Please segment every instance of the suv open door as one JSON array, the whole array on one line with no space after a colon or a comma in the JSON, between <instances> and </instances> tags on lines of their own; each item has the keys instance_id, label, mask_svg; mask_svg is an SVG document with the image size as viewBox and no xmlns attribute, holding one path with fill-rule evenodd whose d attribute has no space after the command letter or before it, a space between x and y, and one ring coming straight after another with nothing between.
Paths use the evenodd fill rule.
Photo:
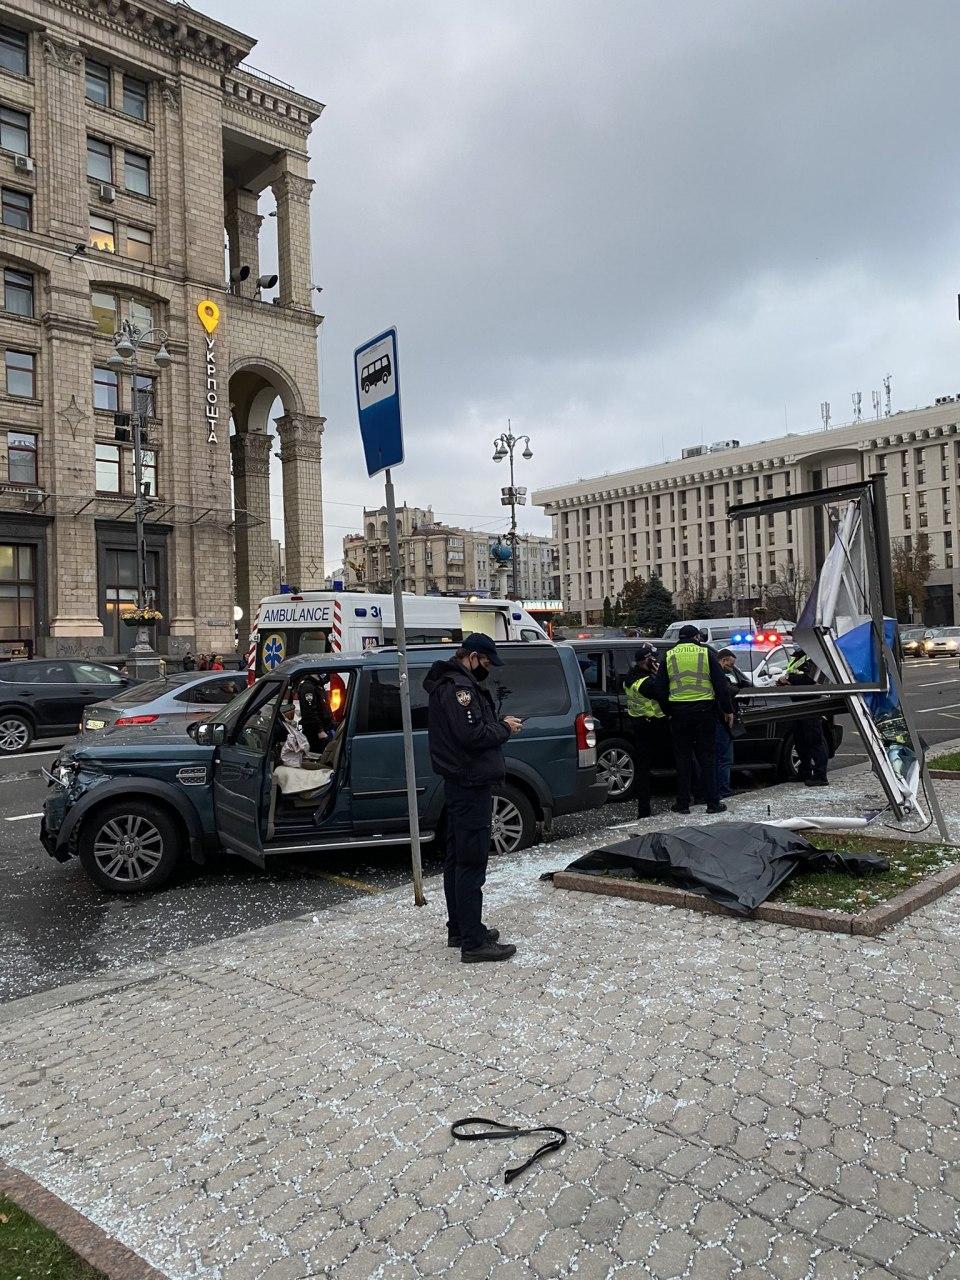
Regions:
<instances>
[{"instance_id":1,"label":"suv open door","mask_svg":"<svg viewBox=\"0 0 960 1280\"><path fill-rule=\"evenodd\" d=\"M244 708L239 721L226 740L219 744L213 771L213 801L218 832L224 848L263 867L265 862L263 841L267 814L268 759L284 686L281 680L265 680Z\"/></svg>"}]
</instances>

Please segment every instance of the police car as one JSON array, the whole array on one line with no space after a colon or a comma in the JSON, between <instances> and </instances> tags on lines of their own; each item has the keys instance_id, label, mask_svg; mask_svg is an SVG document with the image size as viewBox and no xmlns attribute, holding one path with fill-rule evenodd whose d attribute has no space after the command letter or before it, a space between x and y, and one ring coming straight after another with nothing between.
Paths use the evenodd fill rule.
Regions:
<instances>
[{"instance_id":1,"label":"police car","mask_svg":"<svg viewBox=\"0 0 960 1280\"><path fill-rule=\"evenodd\" d=\"M712 642L711 647L718 651L728 649L735 654L737 669L751 685L764 687L774 683L784 672L796 646L779 631L758 630L754 632L735 633L726 643Z\"/></svg>"}]
</instances>

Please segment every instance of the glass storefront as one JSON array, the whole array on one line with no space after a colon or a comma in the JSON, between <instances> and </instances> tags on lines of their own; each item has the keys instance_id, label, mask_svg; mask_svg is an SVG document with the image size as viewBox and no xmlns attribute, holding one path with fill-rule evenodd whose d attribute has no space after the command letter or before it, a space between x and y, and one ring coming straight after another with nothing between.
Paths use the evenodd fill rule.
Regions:
<instances>
[{"instance_id":1,"label":"glass storefront","mask_svg":"<svg viewBox=\"0 0 960 1280\"><path fill-rule=\"evenodd\" d=\"M31 656L35 651L36 629L36 559L34 546L14 544L0 544L0 656Z\"/></svg>"},{"instance_id":2,"label":"glass storefront","mask_svg":"<svg viewBox=\"0 0 960 1280\"><path fill-rule=\"evenodd\" d=\"M137 569L136 554L134 550L107 548L105 552L105 577L103 585L103 603L104 637L108 644L112 643L114 652L121 653L127 651L133 642L134 632L122 623L122 616L136 607L137 599ZM145 581L147 604L152 606L156 599L158 579L158 555L156 551L148 550L146 556L146 577Z\"/></svg>"}]
</instances>

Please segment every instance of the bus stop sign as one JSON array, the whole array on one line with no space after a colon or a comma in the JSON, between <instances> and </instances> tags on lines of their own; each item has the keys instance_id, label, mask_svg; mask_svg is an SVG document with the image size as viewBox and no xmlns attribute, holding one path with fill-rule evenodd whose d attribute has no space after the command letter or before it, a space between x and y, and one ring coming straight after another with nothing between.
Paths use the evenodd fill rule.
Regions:
<instances>
[{"instance_id":1,"label":"bus stop sign","mask_svg":"<svg viewBox=\"0 0 960 1280\"><path fill-rule=\"evenodd\" d=\"M357 403L360 429L368 473L371 477L402 462L404 457L400 403L396 328L391 328L356 349L354 354Z\"/></svg>"}]
</instances>

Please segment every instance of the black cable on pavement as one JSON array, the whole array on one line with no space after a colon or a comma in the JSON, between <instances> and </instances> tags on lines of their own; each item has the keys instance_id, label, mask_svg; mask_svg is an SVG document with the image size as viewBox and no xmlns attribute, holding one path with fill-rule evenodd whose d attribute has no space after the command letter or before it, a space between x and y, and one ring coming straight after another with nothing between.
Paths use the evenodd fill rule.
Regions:
<instances>
[{"instance_id":1,"label":"black cable on pavement","mask_svg":"<svg viewBox=\"0 0 960 1280\"><path fill-rule=\"evenodd\" d=\"M567 1134L565 1130L557 1126L548 1125L525 1128L505 1124L482 1117L470 1117L459 1120L451 1125L451 1133L455 1139L467 1141L494 1139L503 1139L549 1133L556 1135L543 1144L522 1164L506 1170L504 1176L505 1186L509 1184L545 1154L562 1148L567 1140ZM485 1125L493 1128L477 1132L464 1132L463 1128L470 1125Z\"/></svg>"}]
</instances>

